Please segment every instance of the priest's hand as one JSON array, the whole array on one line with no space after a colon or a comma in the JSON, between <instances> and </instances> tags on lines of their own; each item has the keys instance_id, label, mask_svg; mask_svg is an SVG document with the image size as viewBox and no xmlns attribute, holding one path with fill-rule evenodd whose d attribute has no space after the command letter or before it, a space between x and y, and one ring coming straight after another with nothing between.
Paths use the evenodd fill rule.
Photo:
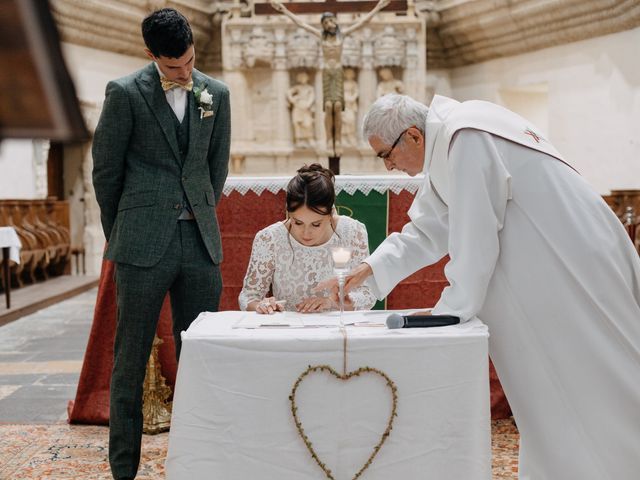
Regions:
<instances>
[{"instance_id":1,"label":"priest's hand","mask_svg":"<svg viewBox=\"0 0 640 480\"><path fill-rule=\"evenodd\" d=\"M349 273L346 277L344 289L345 296L351 290L363 284L366 279L374 273L368 263L362 262L352 270ZM338 292L339 288L337 278L333 277L322 282L318 283L318 285L312 289L312 292L330 291L333 298L337 301L339 293Z\"/></svg>"},{"instance_id":2,"label":"priest's hand","mask_svg":"<svg viewBox=\"0 0 640 480\"><path fill-rule=\"evenodd\" d=\"M345 283L345 294L355 288L363 284L369 276L373 275L373 271L369 264L362 262L351 271L346 278Z\"/></svg>"}]
</instances>

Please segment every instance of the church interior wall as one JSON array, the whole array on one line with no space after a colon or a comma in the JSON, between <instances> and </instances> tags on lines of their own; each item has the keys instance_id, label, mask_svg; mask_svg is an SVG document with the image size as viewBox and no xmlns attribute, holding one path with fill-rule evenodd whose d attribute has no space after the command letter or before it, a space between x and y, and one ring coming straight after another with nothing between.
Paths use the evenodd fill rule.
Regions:
<instances>
[{"instance_id":1,"label":"church interior wall","mask_svg":"<svg viewBox=\"0 0 640 480\"><path fill-rule=\"evenodd\" d=\"M435 93L460 100L483 99L501 104L529 118L600 193L607 194L611 189L640 189L640 140L636 132L640 121L640 67L630 46L640 44L640 28L537 51L452 69L432 69L424 66L424 58L414 62L417 74L412 76L392 61L388 63L396 79L402 79L412 96L428 104ZM231 174L255 175L290 174L304 163L327 163L326 155L315 145L322 145L324 138L321 71L310 64L292 62L262 61L251 67L234 64L220 72L209 72L229 84L233 111ZM104 240L99 220L99 212L91 180L92 163L90 144L65 146L65 195L70 202L72 243L86 246L87 273L99 273ZM137 56L120 54L64 42L62 47L89 130L93 131L98 120L107 82L131 73L149 63L142 52ZM46 197L46 146L42 141L22 140L5 140L0 146L0 197L33 199ZM315 91L314 148L293 145L293 134L286 94L301 69L307 71ZM374 99L380 66L375 55L366 60L351 61L359 88L358 129L365 109ZM365 142L361 138L358 144L345 151L343 170L349 173L384 173L383 165L374 158ZM374 21L369 32L366 28L358 41L373 43L373 31L382 36L389 28ZM295 30L286 19L275 18L266 23L276 33L282 29L295 35ZM250 20L242 19L226 26L248 35L256 30ZM253 51L241 42L237 46L244 62ZM352 54L362 55L372 49L354 49ZM404 19L394 19L401 33ZM425 39L419 35L416 44L423 48ZM225 58L234 58L230 49Z\"/></svg>"},{"instance_id":2,"label":"church interior wall","mask_svg":"<svg viewBox=\"0 0 640 480\"><path fill-rule=\"evenodd\" d=\"M459 100L480 99L495 102L518 112L535 122L571 164L603 195L614 189L640 189L640 138L637 131L640 120L640 65L634 45L640 45L640 28L618 33L464 67L452 69L450 74L453 97Z\"/></svg>"},{"instance_id":3,"label":"church interior wall","mask_svg":"<svg viewBox=\"0 0 640 480\"><path fill-rule=\"evenodd\" d=\"M111 80L128 75L148 64L149 60L141 50L139 58L67 43L62 43L63 51L68 69L74 81L77 95L81 101L103 103L106 84Z\"/></svg>"},{"instance_id":4,"label":"church interior wall","mask_svg":"<svg viewBox=\"0 0 640 480\"><path fill-rule=\"evenodd\" d=\"M3 172L0 176L0 198L7 199L34 199L39 198L36 186L36 173L34 163L34 144L33 140L11 139L0 141L0 172Z\"/></svg>"}]
</instances>

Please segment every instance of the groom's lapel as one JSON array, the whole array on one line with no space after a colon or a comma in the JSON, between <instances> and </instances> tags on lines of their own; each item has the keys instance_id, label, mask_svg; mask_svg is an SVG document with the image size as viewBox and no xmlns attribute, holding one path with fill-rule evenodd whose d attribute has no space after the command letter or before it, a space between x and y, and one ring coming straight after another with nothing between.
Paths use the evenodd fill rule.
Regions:
<instances>
[{"instance_id":1,"label":"groom's lapel","mask_svg":"<svg viewBox=\"0 0 640 480\"><path fill-rule=\"evenodd\" d=\"M170 146L175 158L179 165L182 163L179 151L171 108L167 102L165 94L161 86L155 64L151 62L135 80L144 99L155 116Z\"/></svg>"},{"instance_id":2,"label":"groom's lapel","mask_svg":"<svg viewBox=\"0 0 640 480\"><path fill-rule=\"evenodd\" d=\"M191 98L190 97L188 116L190 145L185 163L186 163L195 152L195 146L198 145L198 137L202 123L202 119L200 117L200 111L198 108L197 102L192 92L190 92ZM198 71L194 69L192 75L193 84L194 88L199 88L203 85L206 85L205 79L201 77Z\"/></svg>"}]
</instances>

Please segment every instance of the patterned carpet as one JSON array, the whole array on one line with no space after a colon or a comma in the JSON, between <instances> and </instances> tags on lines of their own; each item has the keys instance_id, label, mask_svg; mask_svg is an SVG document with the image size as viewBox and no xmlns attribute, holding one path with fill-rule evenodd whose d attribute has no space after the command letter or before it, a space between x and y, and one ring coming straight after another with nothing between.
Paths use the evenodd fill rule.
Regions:
<instances>
[{"instance_id":1,"label":"patterned carpet","mask_svg":"<svg viewBox=\"0 0 640 480\"><path fill-rule=\"evenodd\" d=\"M108 428L104 427L55 424L53 425L0 425L0 479L21 480L25 479L52 480L106 480L111 478L107 458ZM517 464L518 432L512 420L499 420L492 423L493 453L493 480L517 479ZM156 480L164 478L164 460L167 448L168 432L160 435L143 437L141 465L137 480Z\"/></svg>"}]
</instances>

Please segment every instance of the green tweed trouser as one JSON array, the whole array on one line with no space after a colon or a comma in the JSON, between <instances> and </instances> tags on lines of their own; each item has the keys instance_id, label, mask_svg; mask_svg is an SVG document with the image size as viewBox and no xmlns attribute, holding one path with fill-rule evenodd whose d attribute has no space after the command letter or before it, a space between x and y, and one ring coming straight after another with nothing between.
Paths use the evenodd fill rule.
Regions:
<instances>
[{"instance_id":1,"label":"green tweed trouser","mask_svg":"<svg viewBox=\"0 0 640 480\"><path fill-rule=\"evenodd\" d=\"M172 241L160 262L152 267L141 267L120 263L116 263L117 311L117 324L114 348L114 361L110 390L110 425L109 460L114 479L134 478L139 466L143 423L142 412L143 383L161 308L167 292L170 293L176 354L179 359L181 344L180 332L186 330L199 313L206 311L217 311L222 287L222 280L219 266L213 263L207 252L195 221L178 221Z\"/></svg>"}]
</instances>

